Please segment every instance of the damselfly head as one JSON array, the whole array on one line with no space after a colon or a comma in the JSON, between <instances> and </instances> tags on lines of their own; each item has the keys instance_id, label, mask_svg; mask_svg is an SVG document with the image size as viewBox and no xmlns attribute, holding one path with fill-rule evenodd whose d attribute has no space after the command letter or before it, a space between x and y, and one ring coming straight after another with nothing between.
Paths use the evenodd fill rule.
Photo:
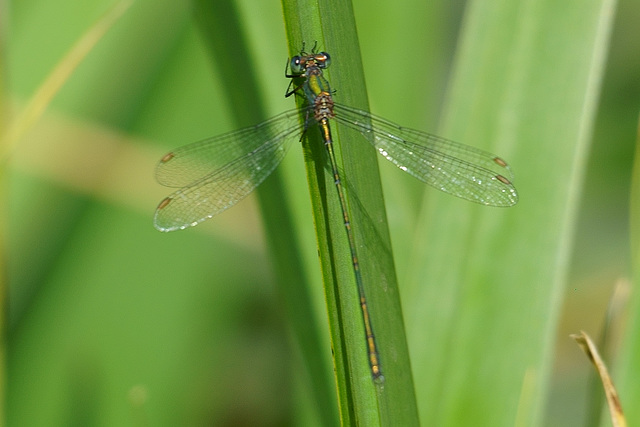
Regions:
<instances>
[{"instance_id":1,"label":"damselfly head","mask_svg":"<svg viewBox=\"0 0 640 427\"><path fill-rule=\"evenodd\" d=\"M301 55L294 56L291 60L289 65L291 70L294 75L302 75L311 67L315 67L323 69L327 68L330 64L331 61L329 53L323 52L308 54L302 52Z\"/></svg>"}]
</instances>

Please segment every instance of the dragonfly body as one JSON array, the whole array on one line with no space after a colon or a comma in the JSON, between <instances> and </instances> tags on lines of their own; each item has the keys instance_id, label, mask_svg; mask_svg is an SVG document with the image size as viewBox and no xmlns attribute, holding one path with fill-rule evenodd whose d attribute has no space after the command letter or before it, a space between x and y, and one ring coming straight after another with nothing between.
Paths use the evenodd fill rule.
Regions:
<instances>
[{"instance_id":1,"label":"dragonfly body","mask_svg":"<svg viewBox=\"0 0 640 427\"><path fill-rule=\"evenodd\" d=\"M371 323L357 251L331 136L331 123L335 122L357 131L383 156L405 172L442 191L480 204L492 206L511 206L517 203L518 195L511 182L512 174L506 162L493 154L416 130L405 128L364 111L335 103L332 97L332 90L322 71L330 64L330 56L324 52L310 54L303 52L290 61L291 79L304 79L302 84L287 92L287 96L302 92L308 104L304 108L305 120L301 122L299 110L288 111L255 126L231 132L179 148L165 155L156 167L156 178L163 185L179 189L161 201L156 210L154 225L161 231L172 231L191 227L229 208L252 192L278 165L293 141L299 140L309 126L317 123L326 148L348 238L354 275L358 290L366 339L368 359L373 380L383 381L378 350Z\"/></svg>"},{"instance_id":2,"label":"dragonfly body","mask_svg":"<svg viewBox=\"0 0 640 427\"><path fill-rule=\"evenodd\" d=\"M291 61L292 74L290 77L294 77L304 74L305 82L302 87L308 103L313 106L313 115L320 128L322 138L327 151L337 193L340 203L344 226L347 234L355 280L357 285L367 347L368 359L371 373L374 380L383 381L383 377L380 362L379 354L372 326L365 293L365 289L357 253L355 238L352 231L350 218L336 159L331 133L330 120L335 117L334 106L329 83L323 75L322 71L328 64L331 58L324 51L316 54L295 56Z\"/></svg>"}]
</instances>

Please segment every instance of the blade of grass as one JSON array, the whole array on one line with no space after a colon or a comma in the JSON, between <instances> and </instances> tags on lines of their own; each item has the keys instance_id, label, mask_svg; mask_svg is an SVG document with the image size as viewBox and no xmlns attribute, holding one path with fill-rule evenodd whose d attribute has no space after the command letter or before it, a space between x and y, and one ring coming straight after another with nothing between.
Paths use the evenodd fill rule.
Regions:
<instances>
[{"instance_id":1,"label":"blade of grass","mask_svg":"<svg viewBox=\"0 0 640 427\"><path fill-rule=\"evenodd\" d=\"M581 7L552 1L492 2L473 1L468 4L443 129L440 135L496 152L510 163L516 175L515 184L520 194L520 204L507 210L476 206L430 191L421 231L416 234L416 251L409 311L410 325L420 325L410 332L421 416L427 425L541 425L556 327L567 271L581 185L615 2L606 0L585 2Z\"/></svg>"},{"instance_id":2,"label":"blade of grass","mask_svg":"<svg viewBox=\"0 0 640 427\"><path fill-rule=\"evenodd\" d=\"M606 364L603 359L597 346L585 331L581 331L580 334L572 334L571 336L576 342L594 365L595 371L601 382L601 391L604 391L612 424L615 427L626 427L627 425L622 406L617 390L607 368ZM601 419L598 413L598 417L588 420L596 425L600 423L595 423Z\"/></svg>"},{"instance_id":3,"label":"blade of grass","mask_svg":"<svg viewBox=\"0 0 640 427\"><path fill-rule=\"evenodd\" d=\"M0 161L4 160L5 153L9 153L25 132L27 132L42 115L54 97L68 80L73 72L95 46L131 5L131 0L123 0L117 3L100 18L76 43L59 63L30 99L28 104L17 118L11 122L9 129L6 134L2 135L6 142L2 143L3 152Z\"/></svg>"},{"instance_id":4,"label":"blade of grass","mask_svg":"<svg viewBox=\"0 0 640 427\"><path fill-rule=\"evenodd\" d=\"M629 319L626 325L625 344L616 377L619 378L621 399L627 402L640 402L640 384L637 380L640 374L639 370L640 364L640 337L638 333L640 326L640 283L640 121L639 119L633 168L630 204L630 242L632 269L633 273L631 299L629 303ZM633 404L626 404L625 412L629 425L637 425L640 421L640 408Z\"/></svg>"},{"instance_id":5,"label":"blade of grass","mask_svg":"<svg viewBox=\"0 0 640 427\"><path fill-rule=\"evenodd\" d=\"M388 233L375 152L358 136L336 127L333 133L337 153L347 182L351 219L374 331L379 349L385 382L376 385L372 380L367 358L363 327L353 269L333 179L327 171L325 149L318 135L311 130L309 139L304 148L306 154L308 175L329 315L342 425L417 425L418 421L413 384ZM304 41L308 48L317 40L319 50L330 52L333 62L327 73L338 102L364 109L368 106L352 7L349 1L292 1L283 1L290 53L297 54Z\"/></svg>"},{"instance_id":6,"label":"blade of grass","mask_svg":"<svg viewBox=\"0 0 640 427\"><path fill-rule=\"evenodd\" d=\"M333 389L325 370L322 342L314 316L310 315L313 311L305 274L291 213L285 195L281 174L277 169L257 190L272 260L274 263L279 291L283 298L287 314L306 363L306 368L311 382L309 389L313 394L317 417L323 425L334 425L337 411ZM194 13L198 21L220 75L228 81L237 79L238 70L243 70L241 84L230 84L223 86L226 90L225 96L231 106L238 126L245 126L266 119L256 76L260 71L253 60L241 29L241 23L233 1L225 1L214 4L207 1L197 1Z\"/></svg>"},{"instance_id":7,"label":"blade of grass","mask_svg":"<svg viewBox=\"0 0 640 427\"><path fill-rule=\"evenodd\" d=\"M4 201L2 211L0 215L0 244L4 250L6 246L6 232L7 214L5 210L8 205L8 200L6 188L7 160L24 134L29 131L40 118L56 95L80 64L131 5L131 0L123 0L113 5L97 22L95 22L60 61L30 99L28 103L18 116L9 120L8 115L4 114L8 106L3 96L5 92L5 75L6 67L4 63L0 63L0 164L2 165L0 173L0 200ZM2 319L0 323L0 386L0 420L5 420L5 403L6 369L5 363L7 354L5 347L7 326L5 321L8 317L9 307L7 303L8 290L5 273L6 269L4 251L2 251L0 270L0 309ZM3 24L1 38L6 41ZM3 13L8 8L3 8Z\"/></svg>"},{"instance_id":8,"label":"blade of grass","mask_svg":"<svg viewBox=\"0 0 640 427\"><path fill-rule=\"evenodd\" d=\"M7 229L7 211L6 206L8 205L7 188L7 178L6 167L0 173L0 198L3 202L3 207L0 211L0 260L0 304L0 420L6 420L6 409L7 367L7 320L9 318L8 291L8 284L6 271L7 267L6 259L8 250ZM0 31L0 69L0 150L5 150L4 133L9 121L6 112L8 106L6 100L6 69L5 40L7 40L5 32L6 25L1 25ZM0 6L0 9L3 13L7 8Z\"/></svg>"}]
</instances>

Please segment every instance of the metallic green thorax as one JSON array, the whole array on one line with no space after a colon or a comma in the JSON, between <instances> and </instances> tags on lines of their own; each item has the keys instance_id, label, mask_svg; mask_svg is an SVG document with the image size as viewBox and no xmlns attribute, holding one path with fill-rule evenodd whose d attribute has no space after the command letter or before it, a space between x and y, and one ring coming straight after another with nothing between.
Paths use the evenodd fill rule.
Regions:
<instances>
[{"instance_id":1,"label":"metallic green thorax","mask_svg":"<svg viewBox=\"0 0 640 427\"><path fill-rule=\"evenodd\" d=\"M307 80L305 85L303 85L304 91L307 98L310 104L313 105L315 102L316 98L324 93L329 95L331 91L329 83L322 74L322 70L316 66L312 66L307 70L306 74Z\"/></svg>"}]
</instances>

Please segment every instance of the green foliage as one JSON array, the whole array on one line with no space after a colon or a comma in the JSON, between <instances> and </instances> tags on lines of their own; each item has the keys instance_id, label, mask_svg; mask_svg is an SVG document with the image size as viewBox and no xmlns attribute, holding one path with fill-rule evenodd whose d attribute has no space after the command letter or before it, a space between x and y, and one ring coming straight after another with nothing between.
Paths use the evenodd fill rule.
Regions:
<instances>
[{"instance_id":1,"label":"green foliage","mask_svg":"<svg viewBox=\"0 0 640 427\"><path fill-rule=\"evenodd\" d=\"M330 425L344 423L407 425L416 418L397 405L417 403L421 425L578 425L583 422L585 377L591 367L566 336L583 328L597 337L613 280L628 273L628 176L637 115L637 56L639 36L629 34L640 11L636 2L622 0L612 43L608 43L616 5L611 0L495 2L469 1L464 8L454 2L354 2L355 23L348 3L285 4L286 31L278 4L240 1L207 16L205 3L138 0L94 49L59 93L46 117L20 142L9 164L8 276L9 294L7 424L12 425ZM392 244L388 244L374 155L365 144L350 143L355 137L338 130L340 155L352 194L350 204L365 265L398 283L401 306L376 285L369 293L388 383L384 391L372 385L362 350L362 327L344 243L344 232L320 152L294 147L280 169L281 176L261 188L259 216L251 199L192 230L162 235L152 228L153 207L169 192L153 182L153 165L167 149L263 120L295 105L283 97L288 81L283 77L286 56L297 52L303 40L331 53L334 61L327 72L338 102L363 108L402 124L495 152L510 162L521 202L510 210L477 206L427 188L381 160L382 185ZM14 2L9 12L8 87L11 103L22 106L79 37L111 6L110 2ZM638 333L625 331L622 364L605 352L627 410L631 426L636 419ZM335 323L336 300L323 292L322 270L344 277L343 324ZM331 343L344 347L348 369L332 367ZM334 246L320 242L321 269L312 217ZM303 166L313 171L311 204ZM411 371L402 355L405 323ZM631 306L631 327L637 323L637 299Z\"/></svg>"}]
</instances>

